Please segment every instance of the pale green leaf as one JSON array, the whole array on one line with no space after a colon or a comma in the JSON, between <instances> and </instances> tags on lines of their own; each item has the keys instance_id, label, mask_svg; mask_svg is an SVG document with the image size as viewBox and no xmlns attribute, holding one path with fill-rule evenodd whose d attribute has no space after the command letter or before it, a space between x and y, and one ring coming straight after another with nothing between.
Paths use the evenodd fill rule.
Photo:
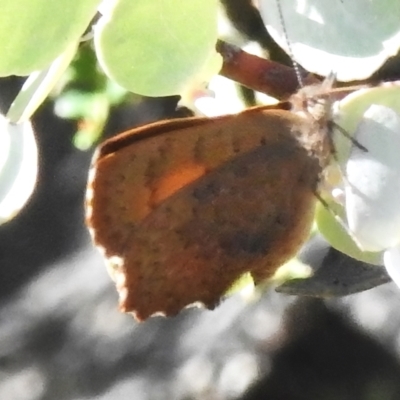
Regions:
<instances>
[{"instance_id":1,"label":"pale green leaf","mask_svg":"<svg viewBox=\"0 0 400 400\"><path fill-rule=\"evenodd\" d=\"M70 44L79 40L95 14L100 0L0 0L0 76L17 75L28 75L35 71L47 68L51 62L67 49Z\"/></svg>"},{"instance_id":2,"label":"pale green leaf","mask_svg":"<svg viewBox=\"0 0 400 400\"><path fill-rule=\"evenodd\" d=\"M120 85L138 94L153 96L164 96L178 94L186 84L204 69L209 61L215 57L215 46L217 38L217 10L218 2L214 0L134 0L121 0L115 3L115 7L107 10L95 28L95 45L100 64L107 74Z\"/></svg>"}]
</instances>

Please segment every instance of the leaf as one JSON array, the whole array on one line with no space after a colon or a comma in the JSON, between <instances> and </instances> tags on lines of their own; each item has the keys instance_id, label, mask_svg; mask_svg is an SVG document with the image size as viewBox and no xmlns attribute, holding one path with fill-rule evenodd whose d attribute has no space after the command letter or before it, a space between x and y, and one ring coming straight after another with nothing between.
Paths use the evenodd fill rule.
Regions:
<instances>
[{"instance_id":1,"label":"leaf","mask_svg":"<svg viewBox=\"0 0 400 400\"><path fill-rule=\"evenodd\" d=\"M16 98L11 105L7 115L10 122L17 124L29 120L36 110L46 98L70 63L76 52L77 47L77 43L71 43L63 54L58 57L50 66L44 70L32 73L28 79L25 82Z\"/></svg>"},{"instance_id":2,"label":"leaf","mask_svg":"<svg viewBox=\"0 0 400 400\"><path fill-rule=\"evenodd\" d=\"M100 64L107 74L119 84L127 89L139 94L151 96L164 96L178 94L187 82L191 80L211 63L215 63L215 46L217 39L217 8L218 4L216 0L134 0L121 0L116 2L113 8L108 9L95 27L95 47ZM214 74L219 70L220 62L213 69Z\"/></svg>"},{"instance_id":3,"label":"leaf","mask_svg":"<svg viewBox=\"0 0 400 400\"><path fill-rule=\"evenodd\" d=\"M396 0L363 0L341 1L303 0L278 0L282 11L282 19L278 11L277 0L260 0L260 11L265 24L269 32L277 43L289 53L293 53L294 59L307 70L325 76L332 72L336 74L338 80L342 81L359 80L367 78L374 72L390 57L396 55L400 47L400 2ZM291 51L287 48L290 42Z\"/></svg>"},{"instance_id":4,"label":"leaf","mask_svg":"<svg viewBox=\"0 0 400 400\"><path fill-rule=\"evenodd\" d=\"M100 0L59 0L55 1L39 0L0 0L0 41L1 45L0 52L0 76L17 75L28 75L32 72L46 68L56 58L67 49L71 43L77 42L89 24L95 13Z\"/></svg>"},{"instance_id":5,"label":"leaf","mask_svg":"<svg viewBox=\"0 0 400 400\"><path fill-rule=\"evenodd\" d=\"M350 230L361 249L372 251L381 251L395 246L400 243L400 159L399 155L400 143L400 115L390 108L380 105L371 105L365 113L356 130L355 139L368 150L364 151L354 145L346 165L346 178L345 190L347 219Z\"/></svg>"},{"instance_id":6,"label":"leaf","mask_svg":"<svg viewBox=\"0 0 400 400\"><path fill-rule=\"evenodd\" d=\"M11 124L2 116L0 116L0 211L0 224L5 222L14 217L27 201L32 193L36 182L37 170L37 149L33 131L30 122L26 122L18 125Z\"/></svg>"}]
</instances>

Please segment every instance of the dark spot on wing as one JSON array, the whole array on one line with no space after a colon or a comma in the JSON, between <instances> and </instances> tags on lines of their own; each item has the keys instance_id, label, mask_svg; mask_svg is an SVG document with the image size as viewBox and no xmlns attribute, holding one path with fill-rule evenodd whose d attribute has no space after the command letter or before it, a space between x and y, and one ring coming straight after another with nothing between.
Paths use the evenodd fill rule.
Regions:
<instances>
[{"instance_id":1,"label":"dark spot on wing","mask_svg":"<svg viewBox=\"0 0 400 400\"><path fill-rule=\"evenodd\" d=\"M202 185L193 189L193 197L200 202L208 202L215 198L215 197L219 195L220 191L221 190L220 185L215 182L211 181L205 185Z\"/></svg>"},{"instance_id":2,"label":"dark spot on wing","mask_svg":"<svg viewBox=\"0 0 400 400\"><path fill-rule=\"evenodd\" d=\"M237 255L241 253L254 254L254 255L258 254L262 255L268 253L269 247L266 232L250 233L243 231L240 231L221 239L220 244L221 248L228 254L232 256Z\"/></svg>"}]
</instances>

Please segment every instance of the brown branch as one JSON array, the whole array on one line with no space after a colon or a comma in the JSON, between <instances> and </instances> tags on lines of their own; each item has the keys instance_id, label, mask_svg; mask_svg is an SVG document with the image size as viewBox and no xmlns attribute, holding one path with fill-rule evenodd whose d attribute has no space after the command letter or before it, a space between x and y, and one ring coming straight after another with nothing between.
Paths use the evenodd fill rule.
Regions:
<instances>
[{"instance_id":1,"label":"brown branch","mask_svg":"<svg viewBox=\"0 0 400 400\"><path fill-rule=\"evenodd\" d=\"M218 52L223 56L223 66L219 74L254 90L267 94L280 100L284 100L297 91L299 87L297 76L293 68L247 53L238 47L223 41L219 40L216 47ZM305 79L305 84L311 84L321 82L314 76L310 74Z\"/></svg>"}]
</instances>

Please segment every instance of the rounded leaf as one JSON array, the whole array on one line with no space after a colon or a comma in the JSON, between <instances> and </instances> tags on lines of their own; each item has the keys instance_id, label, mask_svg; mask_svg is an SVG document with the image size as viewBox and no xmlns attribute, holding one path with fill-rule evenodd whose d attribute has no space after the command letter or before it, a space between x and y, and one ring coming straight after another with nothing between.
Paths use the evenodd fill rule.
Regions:
<instances>
[{"instance_id":1,"label":"rounded leaf","mask_svg":"<svg viewBox=\"0 0 400 400\"><path fill-rule=\"evenodd\" d=\"M217 10L218 2L214 0L176 0L160 1L138 0L120 0L105 10L103 16L95 27L95 45L100 64L107 74L119 84L129 90L139 94L151 96L164 96L178 94L187 83L203 70L207 70L208 63L215 63L216 54L215 47L217 39ZM214 72L218 72L219 66Z\"/></svg>"},{"instance_id":2,"label":"rounded leaf","mask_svg":"<svg viewBox=\"0 0 400 400\"><path fill-rule=\"evenodd\" d=\"M329 243L333 247L341 252L346 254L355 259L372 264L379 265L383 265L382 252L369 252L360 250L356 243L346 230L322 204L318 204L316 214L316 220L319 231ZM332 211L342 219L344 216L344 209L340 205L332 203L328 203Z\"/></svg>"},{"instance_id":3,"label":"rounded leaf","mask_svg":"<svg viewBox=\"0 0 400 400\"><path fill-rule=\"evenodd\" d=\"M372 105L367 110L357 129L354 138L368 150L366 151L354 145L346 165L346 183L345 187L346 199L346 211L349 228L361 249L372 251L380 251L397 245L400 241L400 159L399 155L400 143L400 115L392 109L381 105Z\"/></svg>"},{"instance_id":4,"label":"rounded leaf","mask_svg":"<svg viewBox=\"0 0 400 400\"><path fill-rule=\"evenodd\" d=\"M390 57L396 55L400 46L400 2L396 0L362 0L340 1L302 0L278 0L283 14L280 15L276 0L259 0L261 15L270 34L289 54L292 52L295 60L307 70L326 76L333 71L340 81L360 80L368 77L374 72ZM288 40L292 51L288 49Z\"/></svg>"},{"instance_id":5,"label":"rounded leaf","mask_svg":"<svg viewBox=\"0 0 400 400\"><path fill-rule=\"evenodd\" d=\"M339 102L337 114L334 119L336 124L346 131L349 135L353 136L364 114L372 104L380 105L388 107L400 113L400 82L394 82L386 83L376 87L358 90L350 94ZM353 144L347 137L337 130L334 135L335 147L338 161L343 170L351 151Z\"/></svg>"},{"instance_id":6,"label":"rounded leaf","mask_svg":"<svg viewBox=\"0 0 400 400\"><path fill-rule=\"evenodd\" d=\"M55 1L41 0L0 0L0 44L0 76L17 75L28 75L33 72L45 68L72 43L78 41L95 14L100 0L59 0Z\"/></svg>"},{"instance_id":7,"label":"rounded leaf","mask_svg":"<svg viewBox=\"0 0 400 400\"><path fill-rule=\"evenodd\" d=\"M32 127L29 121L17 125L9 123L3 116L0 116L0 220L0 224L5 222L14 217L27 201L32 193L36 182L37 170L37 148Z\"/></svg>"}]
</instances>

